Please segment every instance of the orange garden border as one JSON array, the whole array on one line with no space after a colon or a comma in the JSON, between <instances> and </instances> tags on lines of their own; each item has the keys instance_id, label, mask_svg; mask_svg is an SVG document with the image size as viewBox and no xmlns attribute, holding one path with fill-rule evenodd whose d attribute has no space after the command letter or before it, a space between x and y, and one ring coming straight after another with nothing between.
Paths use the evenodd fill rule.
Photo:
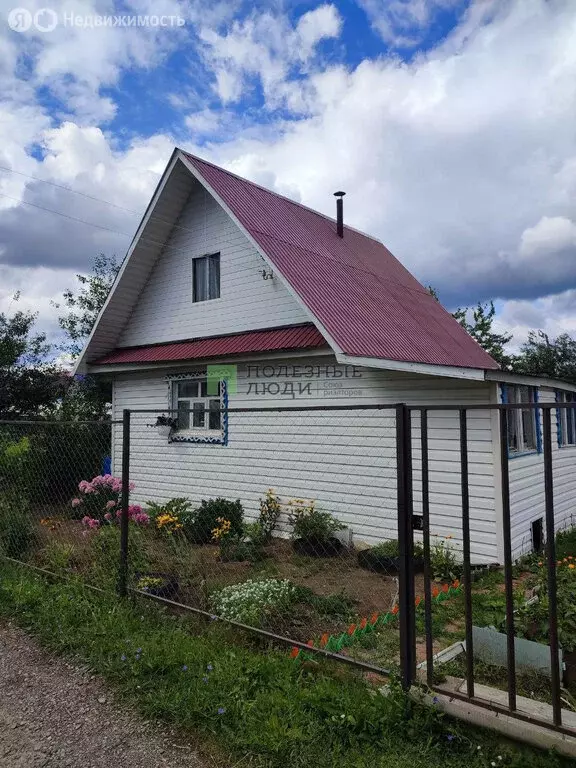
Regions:
<instances>
[{"instance_id":1,"label":"orange garden border","mask_svg":"<svg viewBox=\"0 0 576 768\"><path fill-rule=\"evenodd\" d=\"M356 624L351 624L347 631L338 636L325 633L319 638L317 646L313 639L309 640L307 644L310 648L318 647L338 654L344 648L351 646L363 636L372 632L379 628L395 622L399 613L399 608L396 604L390 612L383 614L373 613L370 619L364 617ZM462 587L461 582L457 580L450 584L445 584L441 587L434 587L432 591L432 598L435 602L440 603L458 594ZM291 658L295 660L310 660L314 656L295 646L290 653ZM419 595L415 600L416 609L420 606L424 600Z\"/></svg>"}]
</instances>

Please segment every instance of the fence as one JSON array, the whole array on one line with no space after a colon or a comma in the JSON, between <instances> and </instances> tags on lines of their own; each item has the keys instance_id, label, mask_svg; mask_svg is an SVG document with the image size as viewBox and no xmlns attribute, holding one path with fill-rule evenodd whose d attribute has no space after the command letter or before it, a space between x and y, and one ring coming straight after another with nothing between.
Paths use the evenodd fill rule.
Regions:
<instances>
[{"instance_id":1,"label":"fence","mask_svg":"<svg viewBox=\"0 0 576 768\"><path fill-rule=\"evenodd\" d=\"M0 422L0 545L4 556L57 574L79 576L93 586L138 595L251 630L285 645L296 661L316 653L383 675L398 670L406 687L424 682L436 691L447 691L441 675L459 679L449 694L572 733L573 719L562 711L562 673L570 679L571 624L564 610L576 594L570 553L557 561L555 542L559 530L571 523L576 447L561 446L556 430L567 404L427 406L385 405L199 409L177 413L177 423L156 426L167 411L125 410L123 420L110 423ZM550 721L527 714L520 698L526 656L543 681L543 695L553 706ZM538 444L525 456L511 449L511 412L537 424ZM488 681L507 691L507 704L495 704L478 694L478 686ZM525 649L530 638L540 647ZM569 533L561 546L571 546ZM541 591L530 601L534 586Z\"/></svg>"}]
</instances>

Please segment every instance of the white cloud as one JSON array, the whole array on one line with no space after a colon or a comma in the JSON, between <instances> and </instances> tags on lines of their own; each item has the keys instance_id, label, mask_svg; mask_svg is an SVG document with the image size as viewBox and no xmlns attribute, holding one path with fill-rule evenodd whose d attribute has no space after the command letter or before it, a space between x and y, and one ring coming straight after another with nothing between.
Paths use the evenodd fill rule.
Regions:
<instances>
[{"instance_id":1,"label":"white cloud","mask_svg":"<svg viewBox=\"0 0 576 768\"><path fill-rule=\"evenodd\" d=\"M306 70L314 56L316 47L321 40L339 36L342 21L335 6L324 4L304 14L293 27L286 16L271 11L255 12L245 19L234 22L230 28L222 32L216 28L206 25L200 29L200 37L204 45L203 51L208 65L214 73L216 93L224 104L238 102L246 89L251 87L251 78L257 78L261 84L267 107L274 108L290 97L292 90L289 82L294 71Z\"/></svg>"},{"instance_id":2,"label":"white cloud","mask_svg":"<svg viewBox=\"0 0 576 768\"><path fill-rule=\"evenodd\" d=\"M566 249L573 249L576 244L576 224L567 218L560 216L549 217L544 215L535 226L525 229L521 236L519 252L521 256L531 257L553 252L562 251Z\"/></svg>"},{"instance_id":3,"label":"white cloud","mask_svg":"<svg viewBox=\"0 0 576 768\"><path fill-rule=\"evenodd\" d=\"M462 7L467 0L358 0L359 4L365 11L372 24L384 41L397 48L408 48L415 47L423 37L427 27L439 10Z\"/></svg>"},{"instance_id":4,"label":"white cloud","mask_svg":"<svg viewBox=\"0 0 576 768\"><path fill-rule=\"evenodd\" d=\"M503 303L498 316L498 328L514 334L509 348L516 352L528 337L529 332L533 330L542 330L552 338L556 337L561 334L566 333L576 337L576 289L571 289L558 294L529 301L523 300L514 300Z\"/></svg>"}]
</instances>

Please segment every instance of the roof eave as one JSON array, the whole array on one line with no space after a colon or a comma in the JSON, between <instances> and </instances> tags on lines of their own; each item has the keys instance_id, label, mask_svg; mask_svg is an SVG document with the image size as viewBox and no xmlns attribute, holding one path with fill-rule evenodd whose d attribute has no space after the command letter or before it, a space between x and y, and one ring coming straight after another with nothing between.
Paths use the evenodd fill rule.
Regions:
<instances>
[{"instance_id":1,"label":"roof eave","mask_svg":"<svg viewBox=\"0 0 576 768\"><path fill-rule=\"evenodd\" d=\"M486 378L491 381L505 383L516 384L540 387L549 387L553 389L559 389L576 392L576 385L561 380L553 379L547 377L518 374L501 370L486 371Z\"/></svg>"},{"instance_id":2,"label":"roof eave","mask_svg":"<svg viewBox=\"0 0 576 768\"><path fill-rule=\"evenodd\" d=\"M354 365L371 368L425 375L480 381L486 381L486 370L484 369L453 366L435 365L417 362L401 361L378 358L352 356L345 354L336 354L337 361L342 364Z\"/></svg>"}]
</instances>

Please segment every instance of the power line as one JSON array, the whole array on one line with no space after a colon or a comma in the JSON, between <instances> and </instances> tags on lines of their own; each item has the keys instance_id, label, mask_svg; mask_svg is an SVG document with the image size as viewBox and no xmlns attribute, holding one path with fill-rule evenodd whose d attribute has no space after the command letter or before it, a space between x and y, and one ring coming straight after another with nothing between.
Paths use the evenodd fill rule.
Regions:
<instances>
[{"instance_id":1,"label":"power line","mask_svg":"<svg viewBox=\"0 0 576 768\"><path fill-rule=\"evenodd\" d=\"M24 173L8 167L0 166L0 170L16 174L38 182L43 183L68 192L79 195L87 199L107 205L134 215L141 215L141 212L135 211L102 199L57 183L55 182L39 178L39 177Z\"/></svg>"},{"instance_id":2,"label":"power line","mask_svg":"<svg viewBox=\"0 0 576 768\"><path fill-rule=\"evenodd\" d=\"M130 235L99 224L92 223L49 208L8 195L6 193L0 192L0 196L10 199L18 203L27 205L52 214L61 216L67 219L89 226L95 227L115 234L119 234L126 237L131 237Z\"/></svg>"},{"instance_id":3,"label":"power line","mask_svg":"<svg viewBox=\"0 0 576 768\"><path fill-rule=\"evenodd\" d=\"M73 194L79 195L87 199L110 206L133 215L143 216L142 211L135 211L108 201L71 188L33 175L24 173L8 167L0 166L0 170L19 175L30 179L40 183L46 184ZM192 229L181 224L173 223L157 214L152 213L149 218L167 224L173 229L181 229L185 231L193 232ZM54 211L57 215L60 212ZM3 196L9 197L7 194ZM9 198L15 200L17 198ZM125 234L119 232L117 234Z\"/></svg>"}]
</instances>

